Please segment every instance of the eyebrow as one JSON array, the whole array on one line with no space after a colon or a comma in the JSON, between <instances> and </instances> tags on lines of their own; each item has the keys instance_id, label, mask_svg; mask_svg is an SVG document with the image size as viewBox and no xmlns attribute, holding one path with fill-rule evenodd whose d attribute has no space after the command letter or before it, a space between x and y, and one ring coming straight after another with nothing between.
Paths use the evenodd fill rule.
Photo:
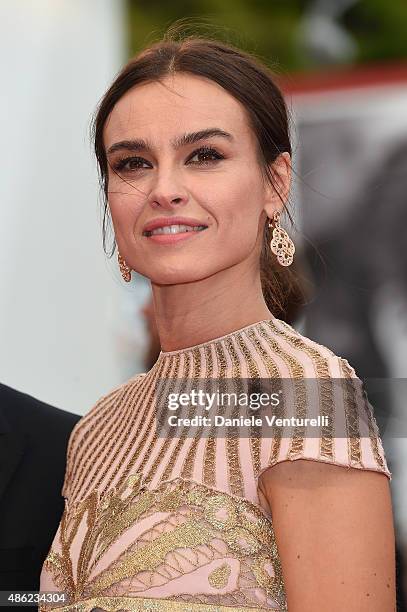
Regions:
<instances>
[{"instance_id":1,"label":"eyebrow","mask_svg":"<svg viewBox=\"0 0 407 612\"><path fill-rule=\"evenodd\" d=\"M219 128L214 127L205 129L195 132L187 133L175 138L171 142L172 147L176 150L184 146L189 145L208 138L218 136L230 140L234 140L233 136L229 133ZM107 154L109 155L120 150L124 150L133 152L142 151L147 151L151 152L153 148L151 144L147 140L141 139L136 139L132 140L126 140L115 143L109 147Z\"/></svg>"}]
</instances>

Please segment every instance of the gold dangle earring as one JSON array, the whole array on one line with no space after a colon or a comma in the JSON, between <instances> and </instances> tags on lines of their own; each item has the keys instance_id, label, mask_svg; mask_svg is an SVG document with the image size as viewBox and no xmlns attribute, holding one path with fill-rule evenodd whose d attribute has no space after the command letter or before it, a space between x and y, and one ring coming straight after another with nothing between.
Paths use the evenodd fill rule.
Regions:
<instances>
[{"instance_id":1,"label":"gold dangle earring","mask_svg":"<svg viewBox=\"0 0 407 612\"><path fill-rule=\"evenodd\" d=\"M125 282L130 282L131 280L131 269L120 254L118 251L118 262L121 274Z\"/></svg>"},{"instance_id":2,"label":"gold dangle earring","mask_svg":"<svg viewBox=\"0 0 407 612\"><path fill-rule=\"evenodd\" d=\"M280 225L280 213L275 211L272 221L267 225L271 228L273 228L272 235L272 239L270 243L270 249L276 256L279 263L283 266L288 266L292 264L295 251L295 246L292 240L286 231Z\"/></svg>"}]
</instances>

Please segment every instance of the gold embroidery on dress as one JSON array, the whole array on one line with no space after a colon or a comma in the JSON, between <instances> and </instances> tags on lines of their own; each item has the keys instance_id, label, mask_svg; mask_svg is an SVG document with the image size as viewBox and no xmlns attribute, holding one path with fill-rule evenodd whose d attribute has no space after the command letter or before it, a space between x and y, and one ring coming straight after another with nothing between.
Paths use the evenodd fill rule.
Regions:
<instances>
[{"instance_id":1,"label":"gold embroidery on dress","mask_svg":"<svg viewBox=\"0 0 407 612\"><path fill-rule=\"evenodd\" d=\"M383 459L379 452L380 437L377 425L374 419L363 383L358 377L352 377L352 369L346 359L340 358L341 368L349 382L347 387L348 391L348 400L346 403L346 413L348 421L350 437L349 443L350 445L350 458L356 465L362 465L361 460L361 454L359 440L355 436L359 435L358 427L355 432L355 420L358 414L358 410L356 410L356 401L362 401L368 425L369 435L373 455L377 464L380 469L385 470ZM356 389L359 388L363 396L363 399L356 399ZM350 398L349 393L353 393Z\"/></svg>"},{"instance_id":2,"label":"gold embroidery on dress","mask_svg":"<svg viewBox=\"0 0 407 612\"><path fill-rule=\"evenodd\" d=\"M178 386L171 391L175 391L188 393L193 386L193 381L196 374L195 368L196 356L193 352L192 357L187 354L185 357L186 365L182 370L183 374L181 381L177 380L175 384ZM173 470L181 450L184 445L187 438L189 428L184 426L178 438L174 448L171 450L171 454L167 463L159 479L163 481L170 479ZM194 407L190 405L187 417L191 419L194 415ZM151 470L151 479L158 468L158 463L156 461ZM163 456L159 452L157 459L158 462L163 462ZM171 442L171 431L167 436L169 445ZM163 453L165 449L163 448Z\"/></svg>"},{"instance_id":3,"label":"gold embroidery on dress","mask_svg":"<svg viewBox=\"0 0 407 612\"><path fill-rule=\"evenodd\" d=\"M192 440L181 470L180 476L185 479L191 479L193 475L193 472L198 445L201 439L201 435L203 432L202 426L198 431L196 436ZM212 364L212 358L210 354L210 348L205 347L205 353L206 368L205 373L207 381L208 392L212 392L211 383L211 378L213 377Z\"/></svg>"},{"instance_id":4,"label":"gold embroidery on dress","mask_svg":"<svg viewBox=\"0 0 407 612\"><path fill-rule=\"evenodd\" d=\"M263 328L259 328L259 332L261 336L274 352L279 355L284 362L288 364L291 374L295 391L295 413L298 418L303 418L307 416L306 396L303 381L305 376L303 367L300 362L281 347L272 335L267 333ZM304 448L305 430L305 426L296 426L290 442L290 447L288 455L289 460L302 455ZM279 453L282 434L282 429L276 427L273 433L274 442L273 447L272 454L269 461L271 465L275 464ZM284 417L284 404L282 400L276 411L276 416L280 417ZM278 371L272 378L280 378Z\"/></svg>"},{"instance_id":5,"label":"gold embroidery on dress","mask_svg":"<svg viewBox=\"0 0 407 612\"><path fill-rule=\"evenodd\" d=\"M181 358L179 355L175 355L175 371L166 381L162 380L161 382L160 395L153 401L157 401L157 410L161 409L164 397L168 397L169 393L173 393L176 386L179 372L183 372L188 371L188 367L189 361L187 361L187 367L180 368ZM160 443L160 447L155 460L149 469L145 474L145 481L150 482L154 476L159 465L163 462L163 458L165 455L166 447L170 445L173 434L171 429ZM148 461L153 451L157 446L158 442L155 431L148 448L144 455L143 459L138 467L138 471L144 472L144 468ZM169 392L166 388L167 384L169 387ZM184 359L188 359L187 354Z\"/></svg>"},{"instance_id":6,"label":"gold embroidery on dress","mask_svg":"<svg viewBox=\"0 0 407 612\"><path fill-rule=\"evenodd\" d=\"M240 349L245 359L246 366L248 370L249 378L260 378L259 370L251 352L243 340L241 336L237 336L236 339ZM260 438L257 431L253 428L251 434L250 441L250 448L254 471L255 475L260 472L260 466L261 462L260 457ZM241 377L239 361L237 365L239 372L238 376Z\"/></svg>"},{"instance_id":7,"label":"gold embroidery on dress","mask_svg":"<svg viewBox=\"0 0 407 612\"><path fill-rule=\"evenodd\" d=\"M118 393L114 397L115 401L113 405L114 412L110 420L111 424L108 437L106 434L106 415L102 414L94 418L94 422L84 434L81 446L83 445L82 453L79 453L79 446L76 451L76 459L78 467L76 471L71 496L75 498L83 498L88 494L91 482L92 489L97 488L101 490L100 484L105 478L111 466L111 462L104 462L103 458L114 452L114 448L119 440L121 445L124 441L121 437L124 431L126 441L130 431L135 429L135 418L139 419L142 405L144 415L146 410L145 394L135 400L142 378L129 383ZM96 464L100 467L92 479L92 470ZM82 444L87 441L85 445Z\"/></svg>"},{"instance_id":8,"label":"gold embroidery on dress","mask_svg":"<svg viewBox=\"0 0 407 612\"><path fill-rule=\"evenodd\" d=\"M239 432L237 426L229 427L225 442L227 458L226 463L228 474L228 478L231 492L236 495L244 496L244 484L240 460L239 439ZM232 369L230 379L225 380L226 390L231 393L237 393L241 375L239 359L234 346L229 337L225 342L232 364ZM233 409L231 417L236 419L239 415L239 406L236 404Z\"/></svg>"},{"instance_id":9,"label":"gold embroidery on dress","mask_svg":"<svg viewBox=\"0 0 407 612\"><path fill-rule=\"evenodd\" d=\"M131 471L134 462L138 459L147 440L147 435L140 436L141 427L147 422L148 417L153 418L155 382L163 368L163 363L156 373L152 376L152 372L147 374L148 378L144 380L143 390L141 394L137 388L139 397L132 394L123 409L130 415L134 415L131 420L125 420L128 424L122 432L122 436L119 442L119 447L127 443L124 453L124 457L131 457L131 461L128 461L124 469L121 461L118 461L115 469L111 472L106 468L102 477L109 472L109 476L103 490L109 490L114 482L119 486L124 482ZM101 479L99 483L95 488L100 488ZM120 470L120 478L116 479Z\"/></svg>"},{"instance_id":10,"label":"gold embroidery on dress","mask_svg":"<svg viewBox=\"0 0 407 612\"><path fill-rule=\"evenodd\" d=\"M115 414L117 398L118 393L116 391L111 399L101 401L101 407L93 417L88 429L86 429L76 445L75 444L75 438L72 442L72 447L75 446L75 454L72 458L68 455L67 459L69 470L67 477L68 482L72 484L72 490L70 496L76 495L77 491L81 489L82 484L89 471L87 467L91 460L91 454L90 449L95 445L95 441L99 442L103 436L105 431L106 413L110 416ZM80 422L77 433L79 436L79 429L86 428L86 421ZM102 441L100 445L104 448L106 445L106 441ZM75 473L75 481L72 480L73 473ZM100 436L100 439L96 439Z\"/></svg>"},{"instance_id":11,"label":"gold embroidery on dress","mask_svg":"<svg viewBox=\"0 0 407 612\"><path fill-rule=\"evenodd\" d=\"M218 441L215 426L212 425L205 444L203 466L203 478L204 484L212 487L216 485L216 454ZM225 380L227 371L227 362L224 349L220 342L213 345L217 362L215 370L217 372L218 388L221 393L226 390L226 384ZM222 415L224 412L222 405L218 410L218 414Z\"/></svg>"},{"instance_id":12,"label":"gold embroidery on dress","mask_svg":"<svg viewBox=\"0 0 407 612\"><path fill-rule=\"evenodd\" d=\"M203 604L192 602L181 602L165 599L136 598L124 597L94 597L76 604L57 608L59 612L270 612L270 610L274 610L278 612L281 608L267 606L267 608L255 606L250 608L238 606L228 606L213 604ZM40 612L49 612L55 609L44 606L39 607Z\"/></svg>"},{"instance_id":13,"label":"gold embroidery on dress","mask_svg":"<svg viewBox=\"0 0 407 612\"><path fill-rule=\"evenodd\" d=\"M344 361L340 359L341 372L343 375L343 379L342 383L344 395L345 409L345 417L348 440L348 454L351 466L362 466L361 459L361 449L359 425L359 421L358 406L356 396L356 387L355 380L352 378L350 369Z\"/></svg>"},{"instance_id":14,"label":"gold embroidery on dress","mask_svg":"<svg viewBox=\"0 0 407 612\"><path fill-rule=\"evenodd\" d=\"M171 389L188 377L187 388L198 378L204 378L211 392L211 377L215 376L218 391L237 390L242 382L241 376L248 376L250 387L264 370L274 380L282 379L277 363L282 363L293 388L293 401L280 402L275 409L276 417L283 417L291 404L298 418L306 418L310 406L322 406L322 415L329 416L329 427L323 428L319 459L335 461L333 431L335 401L339 400L339 414L343 407L348 441L348 457L350 466L363 467L358 416L367 419L371 448L367 461L373 457L379 469L386 471L384 453L370 406L358 387L351 367L325 347L319 347L279 320L263 322L215 342L161 357L145 378L132 380L102 399L74 434L70 445L66 481L70 499L83 501L67 504L53 547L44 564L45 580L71 595L73 604L62 610L87 612L94 608L112 611L123 610L169 612L210 612L286 610L284 587L272 523L259 508L255 490L261 465L273 465L282 458L282 427L273 427L269 451L265 454L262 440L252 436L248 442L239 440L236 429L224 440L217 441L215 436L188 438L184 429L180 438L157 439L155 417L156 408ZM298 425L284 448L284 458L295 459L305 454L305 427ZM304 386L305 365L308 360L319 380L318 402L310 402ZM334 368L340 367L345 379L338 395L334 396L330 356L335 356ZM157 383L163 382L157 397ZM362 414L357 410L361 400Z\"/></svg>"},{"instance_id":15,"label":"gold embroidery on dress","mask_svg":"<svg viewBox=\"0 0 407 612\"><path fill-rule=\"evenodd\" d=\"M202 477L203 483L209 486L215 486L216 482L215 466L216 450L217 442L214 428L212 428L206 440L204 450L204 457L202 469ZM205 353L207 358L209 375L209 377L214 370L213 358L211 348L212 347L208 346L205 349ZM213 392L215 390L210 386L208 390L209 392ZM209 385L212 385L209 378ZM219 366L216 371L219 371ZM218 358L217 353L216 356Z\"/></svg>"},{"instance_id":16,"label":"gold embroidery on dress","mask_svg":"<svg viewBox=\"0 0 407 612\"><path fill-rule=\"evenodd\" d=\"M230 564L225 563L220 566L211 572L208 577L208 581L211 586L218 589L222 589L227 585L231 571Z\"/></svg>"},{"instance_id":17,"label":"gold embroidery on dress","mask_svg":"<svg viewBox=\"0 0 407 612\"><path fill-rule=\"evenodd\" d=\"M319 383L321 416L327 417L328 425L323 424L321 428L320 451L320 456L335 461L334 452L333 432L334 412L333 383L329 369L328 360L322 356L321 352L312 346L307 344L302 336L289 325L283 321L279 320L279 324L287 331L281 330L271 321L267 323L272 330L285 338L290 345L305 352L313 361L316 371L316 377L322 379Z\"/></svg>"},{"instance_id":18,"label":"gold embroidery on dress","mask_svg":"<svg viewBox=\"0 0 407 612\"><path fill-rule=\"evenodd\" d=\"M149 490L141 476L135 473L119 488L112 489L102 496L95 490L87 498L65 509L59 532L60 553L56 548L51 550L43 566L51 574L55 586L67 592L71 598L70 606L92 598L123 596L132 598L143 597L143 593L153 586L165 584L207 565L216 560L235 559L240 567L237 582L224 593L215 594L205 591L191 595L182 592L167 599L173 601L183 601L187 604L199 604L259 608L258 591L263 590L267 608L285 610L285 594L280 563L272 525L259 508L247 500L180 478L162 483L154 490ZM106 566L100 563L110 547L117 546L126 531L137 526L150 516L154 518L136 537L121 545L122 551ZM209 573L208 584L217 590L227 585L230 572L229 564L225 563ZM80 543L80 553L75 577L72 566L70 548L82 522L86 521L86 532ZM271 574L263 568L268 565L274 569Z\"/></svg>"}]
</instances>

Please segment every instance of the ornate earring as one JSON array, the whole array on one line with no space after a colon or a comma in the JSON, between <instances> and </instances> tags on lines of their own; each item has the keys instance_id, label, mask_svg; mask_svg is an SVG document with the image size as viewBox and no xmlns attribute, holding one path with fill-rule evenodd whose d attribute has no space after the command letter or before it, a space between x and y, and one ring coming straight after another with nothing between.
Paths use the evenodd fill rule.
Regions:
<instances>
[{"instance_id":1,"label":"ornate earring","mask_svg":"<svg viewBox=\"0 0 407 612\"><path fill-rule=\"evenodd\" d=\"M124 259L120 254L118 251L118 262L121 274L125 282L130 282L131 280L131 269L127 264Z\"/></svg>"},{"instance_id":2,"label":"ornate earring","mask_svg":"<svg viewBox=\"0 0 407 612\"><path fill-rule=\"evenodd\" d=\"M273 216L272 222L267 225L273 229L272 234L272 239L270 243L270 249L276 256L279 263L283 266L288 266L292 264L295 251L295 246L288 234L280 225L280 212L275 212Z\"/></svg>"}]
</instances>

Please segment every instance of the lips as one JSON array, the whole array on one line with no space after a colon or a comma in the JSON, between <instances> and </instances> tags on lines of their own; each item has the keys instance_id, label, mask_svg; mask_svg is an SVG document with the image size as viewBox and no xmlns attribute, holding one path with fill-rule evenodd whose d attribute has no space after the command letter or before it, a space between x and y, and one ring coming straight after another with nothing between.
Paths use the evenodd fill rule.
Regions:
<instances>
[{"instance_id":1,"label":"lips","mask_svg":"<svg viewBox=\"0 0 407 612\"><path fill-rule=\"evenodd\" d=\"M146 232L150 232L155 229L162 227L166 227L172 225L184 225L193 227L200 226L208 227L206 223L198 219L185 217L180 217L162 217L154 219L145 224L143 228L143 235L147 235Z\"/></svg>"},{"instance_id":2,"label":"lips","mask_svg":"<svg viewBox=\"0 0 407 612\"><path fill-rule=\"evenodd\" d=\"M152 236L161 235L175 235L187 233L194 233L202 231L208 228L204 226L170 225L172 226L160 227L150 231L145 232L144 235L148 237Z\"/></svg>"}]
</instances>

